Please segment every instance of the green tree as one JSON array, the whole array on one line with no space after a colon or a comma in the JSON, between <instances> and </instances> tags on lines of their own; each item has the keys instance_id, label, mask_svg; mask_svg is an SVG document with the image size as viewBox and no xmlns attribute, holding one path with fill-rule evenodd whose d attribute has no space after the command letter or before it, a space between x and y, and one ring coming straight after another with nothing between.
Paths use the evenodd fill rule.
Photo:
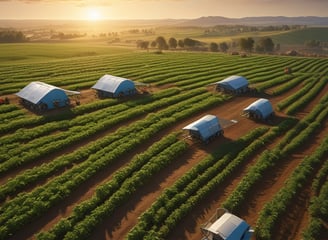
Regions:
<instances>
[{"instance_id":1,"label":"green tree","mask_svg":"<svg viewBox=\"0 0 328 240\"><path fill-rule=\"evenodd\" d=\"M137 47L143 49L148 49L149 47L149 41L141 41L143 40L137 42Z\"/></svg>"},{"instance_id":2,"label":"green tree","mask_svg":"<svg viewBox=\"0 0 328 240\"><path fill-rule=\"evenodd\" d=\"M225 42L223 42L219 44L219 47L222 52L227 52L227 51L229 48L228 44Z\"/></svg>"},{"instance_id":3,"label":"green tree","mask_svg":"<svg viewBox=\"0 0 328 240\"><path fill-rule=\"evenodd\" d=\"M209 48L211 52L217 52L219 48L219 45L217 43L213 42L211 44L210 42L210 47Z\"/></svg>"},{"instance_id":4,"label":"green tree","mask_svg":"<svg viewBox=\"0 0 328 240\"><path fill-rule=\"evenodd\" d=\"M0 42L3 43L8 43L25 42L29 40L25 37L25 36L21 31L6 30L4 31L0 31Z\"/></svg>"},{"instance_id":5,"label":"green tree","mask_svg":"<svg viewBox=\"0 0 328 240\"><path fill-rule=\"evenodd\" d=\"M186 47L190 47L191 48L196 46L198 42L199 41L194 40L190 38L185 38L184 41L184 46Z\"/></svg>"},{"instance_id":6,"label":"green tree","mask_svg":"<svg viewBox=\"0 0 328 240\"><path fill-rule=\"evenodd\" d=\"M253 38L249 37L250 38L245 39L247 38L241 38L239 42L239 43L241 50L248 51L246 52L251 52L253 50L254 46L254 42Z\"/></svg>"},{"instance_id":7,"label":"green tree","mask_svg":"<svg viewBox=\"0 0 328 240\"><path fill-rule=\"evenodd\" d=\"M152 48L155 48L157 44L156 41L152 41L150 45L151 45Z\"/></svg>"},{"instance_id":8,"label":"green tree","mask_svg":"<svg viewBox=\"0 0 328 240\"><path fill-rule=\"evenodd\" d=\"M274 49L274 44L271 38L267 37L264 37L260 39L256 47L256 50L260 52L272 52Z\"/></svg>"},{"instance_id":9,"label":"green tree","mask_svg":"<svg viewBox=\"0 0 328 240\"><path fill-rule=\"evenodd\" d=\"M320 41L314 40L309 40L305 42L305 46L313 48L320 47Z\"/></svg>"},{"instance_id":10,"label":"green tree","mask_svg":"<svg viewBox=\"0 0 328 240\"><path fill-rule=\"evenodd\" d=\"M159 50L163 50L168 49L168 45L164 37L160 36L158 37L157 37L155 41L156 41L157 45Z\"/></svg>"},{"instance_id":11,"label":"green tree","mask_svg":"<svg viewBox=\"0 0 328 240\"><path fill-rule=\"evenodd\" d=\"M180 39L179 41L178 39L178 45L180 48L184 48L184 41Z\"/></svg>"},{"instance_id":12,"label":"green tree","mask_svg":"<svg viewBox=\"0 0 328 240\"><path fill-rule=\"evenodd\" d=\"M170 48L175 49L176 49L176 48L178 44L177 40L175 38L171 37L168 42Z\"/></svg>"}]
</instances>

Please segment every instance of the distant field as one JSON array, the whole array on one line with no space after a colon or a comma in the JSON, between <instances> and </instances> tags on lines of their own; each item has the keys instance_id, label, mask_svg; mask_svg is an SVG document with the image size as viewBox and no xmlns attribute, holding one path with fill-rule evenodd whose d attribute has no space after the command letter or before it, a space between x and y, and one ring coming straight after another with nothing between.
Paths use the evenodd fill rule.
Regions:
<instances>
[{"instance_id":1,"label":"distant field","mask_svg":"<svg viewBox=\"0 0 328 240\"><path fill-rule=\"evenodd\" d=\"M165 51L161 54L128 48L110 47L106 44L80 42L57 44L14 44L0 45L0 97L8 97L11 103L0 105L0 240L34 239L45 240L117 239L140 240L200 240L202 236L201 226L214 214L217 208L223 207L247 221L255 231L253 240L284 240L307 239L325 240L328 235L326 209L320 206L328 206L328 136L328 61L324 58L296 57L252 54L246 57L220 53ZM81 94L78 103L73 97L69 107L42 113L35 113L23 107L15 93L32 81L41 81L70 90L79 90ZM143 83L136 96L117 99L99 99L91 88L103 74L111 74ZM214 138L207 144L193 140L182 128L206 114L216 115L225 122L224 135ZM254 90L245 94L231 95L217 92L212 84L232 75L245 76ZM267 121L256 121L243 116L243 109L259 98L268 98L275 110L275 116ZM292 70L291 74L284 73L287 66Z\"/></svg>"},{"instance_id":2,"label":"distant field","mask_svg":"<svg viewBox=\"0 0 328 240\"><path fill-rule=\"evenodd\" d=\"M299 30L281 31L259 32L250 32L231 34L226 33L224 34L220 33L208 35L204 32L206 28L196 27L159 27L155 29L155 34L146 36L141 34L134 34L122 33L120 37L123 43L126 40L146 40L151 41L155 40L157 36L164 36L167 40L171 37L178 39L183 39L187 37L195 39L210 44L208 43L214 42L218 43L223 42L238 42L240 38L245 38L252 37L256 41L262 37L270 37L276 45L279 43L282 49L285 50L291 48L295 48L299 49L304 48L304 42L311 40L315 40L323 42L328 42L328 27L310 27L306 29Z\"/></svg>"},{"instance_id":3,"label":"distant field","mask_svg":"<svg viewBox=\"0 0 328 240\"><path fill-rule=\"evenodd\" d=\"M112 54L123 54L130 51L129 49L111 48L105 43L92 42L88 43L76 41L69 43L33 43L11 44L0 44L0 64L12 64L24 61L28 62L35 61L44 61L73 58L76 57L82 57L99 55Z\"/></svg>"},{"instance_id":4,"label":"distant field","mask_svg":"<svg viewBox=\"0 0 328 240\"><path fill-rule=\"evenodd\" d=\"M309 28L301 30L286 32L288 33L275 34L271 36L274 41L274 42L278 42L282 44L303 44L307 41L311 40L315 40L324 42L328 42L328 27L324 28Z\"/></svg>"}]
</instances>

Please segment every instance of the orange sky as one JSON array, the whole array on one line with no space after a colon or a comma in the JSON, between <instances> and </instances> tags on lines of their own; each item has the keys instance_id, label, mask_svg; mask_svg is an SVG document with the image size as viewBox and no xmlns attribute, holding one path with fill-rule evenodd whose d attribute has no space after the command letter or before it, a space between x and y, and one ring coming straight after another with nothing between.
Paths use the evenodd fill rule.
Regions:
<instances>
[{"instance_id":1,"label":"orange sky","mask_svg":"<svg viewBox=\"0 0 328 240\"><path fill-rule=\"evenodd\" d=\"M251 16L328 16L328 0L0 0L0 19L82 19L87 20L110 19L154 19L173 18L177 19L186 18L197 18L203 16L220 16L237 18Z\"/></svg>"}]
</instances>

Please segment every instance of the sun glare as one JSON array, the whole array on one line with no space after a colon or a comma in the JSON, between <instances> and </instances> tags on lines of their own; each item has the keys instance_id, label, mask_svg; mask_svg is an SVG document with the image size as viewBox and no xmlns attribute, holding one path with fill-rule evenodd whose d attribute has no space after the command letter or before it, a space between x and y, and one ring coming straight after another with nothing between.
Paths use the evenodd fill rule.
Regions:
<instances>
[{"instance_id":1,"label":"sun glare","mask_svg":"<svg viewBox=\"0 0 328 240\"><path fill-rule=\"evenodd\" d=\"M87 20L92 21L97 21L102 19L102 16L100 11L96 9L88 9L87 12Z\"/></svg>"}]
</instances>

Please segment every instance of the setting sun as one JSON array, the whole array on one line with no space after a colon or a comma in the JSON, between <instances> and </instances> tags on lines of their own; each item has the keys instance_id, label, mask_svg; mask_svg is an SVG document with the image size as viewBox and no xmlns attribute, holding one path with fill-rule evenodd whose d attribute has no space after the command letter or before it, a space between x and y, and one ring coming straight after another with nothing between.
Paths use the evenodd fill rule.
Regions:
<instances>
[{"instance_id":1,"label":"setting sun","mask_svg":"<svg viewBox=\"0 0 328 240\"><path fill-rule=\"evenodd\" d=\"M90 8L92 9L88 9L87 12L87 20L92 21L97 21L102 19L102 17L101 13L98 9Z\"/></svg>"}]
</instances>

